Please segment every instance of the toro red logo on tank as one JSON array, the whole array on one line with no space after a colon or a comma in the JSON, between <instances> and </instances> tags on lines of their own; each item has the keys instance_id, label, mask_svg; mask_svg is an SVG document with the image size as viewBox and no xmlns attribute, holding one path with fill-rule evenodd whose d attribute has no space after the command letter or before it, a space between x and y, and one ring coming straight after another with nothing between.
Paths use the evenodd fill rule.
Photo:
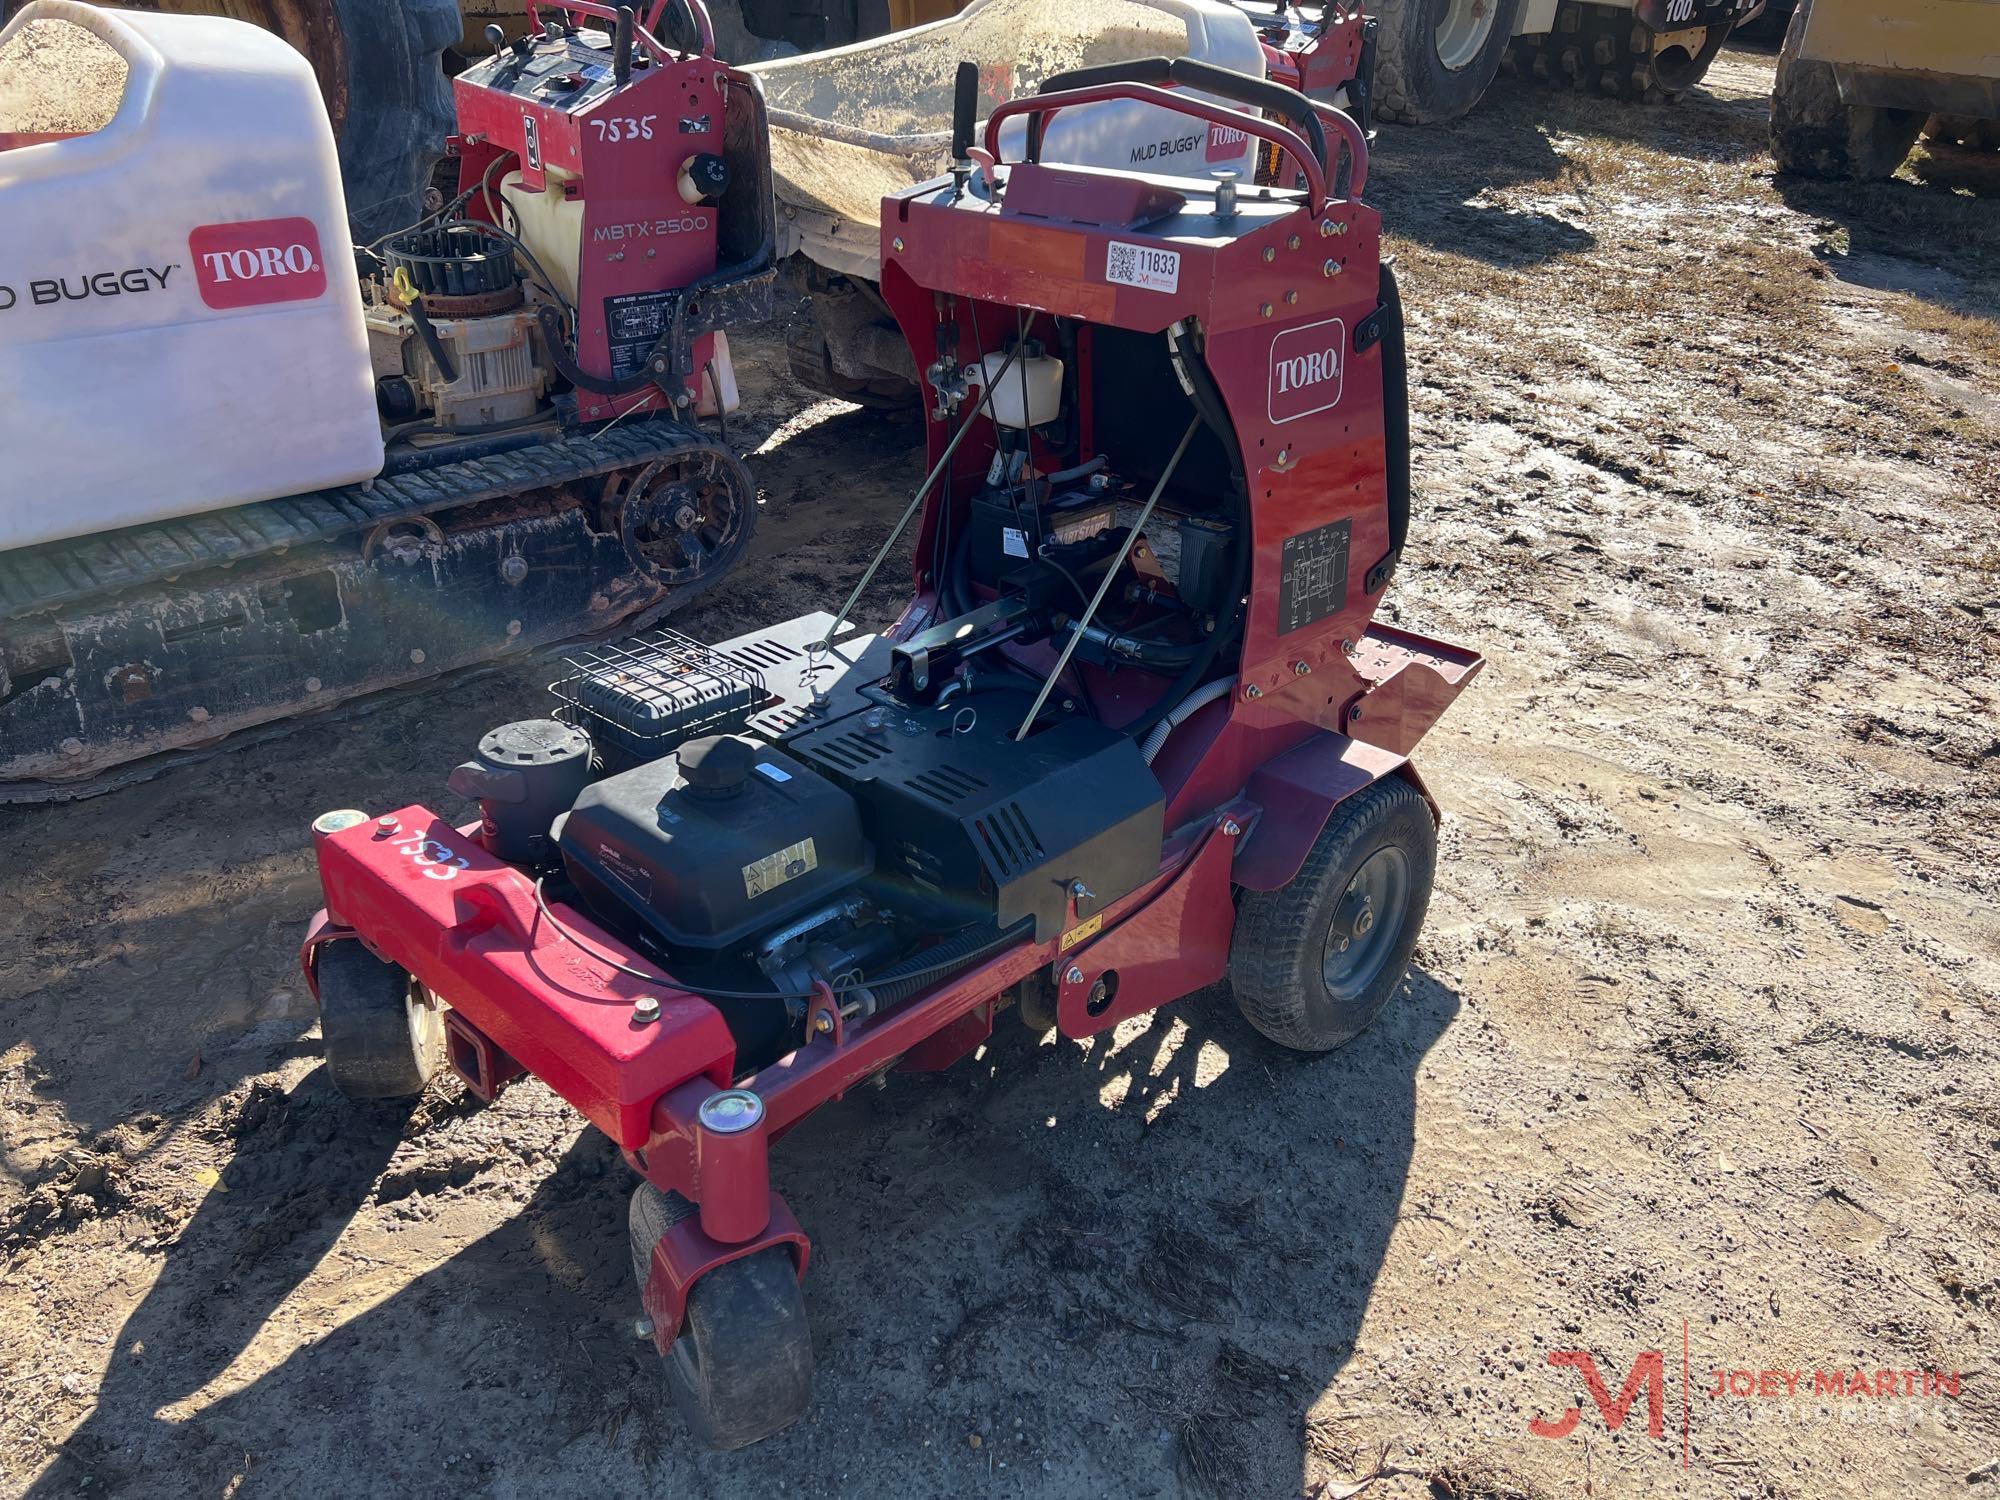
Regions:
<instances>
[{"instance_id":1,"label":"toro red logo on tank","mask_svg":"<svg viewBox=\"0 0 2000 1500\"><path fill-rule=\"evenodd\" d=\"M201 296L208 308L225 309L319 298L327 290L327 275L316 228L310 219L291 218L202 226L190 232L189 247Z\"/></svg>"},{"instance_id":2,"label":"toro red logo on tank","mask_svg":"<svg viewBox=\"0 0 2000 1500\"><path fill-rule=\"evenodd\" d=\"M1247 132L1237 128L1214 124L1210 124L1206 152L1206 161L1211 163L1234 159L1241 156L1250 138Z\"/></svg>"},{"instance_id":3,"label":"toro red logo on tank","mask_svg":"<svg viewBox=\"0 0 2000 1500\"><path fill-rule=\"evenodd\" d=\"M1272 342L1267 397L1268 420L1274 424L1295 420L1337 406L1342 396L1346 335L1344 320L1330 319L1280 332Z\"/></svg>"}]
</instances>

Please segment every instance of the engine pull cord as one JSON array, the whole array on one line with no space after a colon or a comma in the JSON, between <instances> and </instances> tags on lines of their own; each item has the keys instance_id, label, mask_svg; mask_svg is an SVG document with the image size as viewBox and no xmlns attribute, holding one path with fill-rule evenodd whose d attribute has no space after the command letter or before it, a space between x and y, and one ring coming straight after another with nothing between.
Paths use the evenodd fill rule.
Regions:
<instances>
[{"instance_id":1,"label":"engine pull cord","mask_svg":"<svg viewBox=\"0 0 2000 1500\"><path fill-rule=\"evenodd\" d=\"M455 362L448 352L422 304L422 294L410 278L407 268L399 265L393 270L392 287L416 327L426 348L446 383L454 384L460 375Z\"/></svg>"},{"instance_id":2,"label":"engine pull cord","mask_svg":"<svg viewBox=\"0 0 2000 1500\"><path fill-rule=\"evenodd\" d=\"M1024 740L1090 624L1183 457L1203 419L1198 412L1191 421L1138 517L1130 528L1058 658L1013 737L1016 742Z\"/></svg>"},{"instance_id":3,"label":"engine pull cord","mask_svg":"<svg viewBox=\"0 0 2000 1500\"><path fill-rule=\"evenodd\" d=\"M1021 352L1019 343L1008 353L1002 366L986 384L977 403L956 432L942 455L919 487L894 527L868 566L820 641L808 652L821 657L830 650L833 639L861 597L931 488L945 471L951 459L982 410L990 406L993 391Z\"/></svg>"}]
</instances>

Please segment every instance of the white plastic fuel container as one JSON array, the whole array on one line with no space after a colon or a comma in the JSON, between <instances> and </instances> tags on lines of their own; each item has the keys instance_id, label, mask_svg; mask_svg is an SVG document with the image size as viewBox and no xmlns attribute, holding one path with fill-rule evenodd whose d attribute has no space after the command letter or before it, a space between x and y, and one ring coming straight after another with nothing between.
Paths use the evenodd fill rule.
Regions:
<instances>
[{"instance_id":1,"label":"white plastic fuel container","mask_svg":"<svg viewBox=\"0 0 2000 1500\"><path fill-rule=\"evenodd\" d=\"M0 60L31 51L23 29L82 27L124 59L127 78L115 115L93 132L0 149L0 513L0 551L366 479L381 470L383 449L334 143L312 69L293 48L260 28L224 18L105 11L67 0L30 0L0 33ZM0 145L51 133L49 121L9 120L7 101L24 96L0 73Z\"/></svg>"}]
</instances>

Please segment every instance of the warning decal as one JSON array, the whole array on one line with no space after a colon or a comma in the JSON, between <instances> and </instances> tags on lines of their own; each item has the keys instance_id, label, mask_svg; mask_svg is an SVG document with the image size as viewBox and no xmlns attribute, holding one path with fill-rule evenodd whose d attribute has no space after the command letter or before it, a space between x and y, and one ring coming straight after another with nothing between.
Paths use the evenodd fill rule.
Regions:
<instances>
[{"instance_id":1,"label":"warning decal","mask_svg":"<svg viewBox=\"0 0 2000 1500\"><path fill-rule=\"evenodd\" d=\"M809 837L742 867L747 897L753 899L817 868L816 850L813 838Z\"/></svg>"}]
</instances>

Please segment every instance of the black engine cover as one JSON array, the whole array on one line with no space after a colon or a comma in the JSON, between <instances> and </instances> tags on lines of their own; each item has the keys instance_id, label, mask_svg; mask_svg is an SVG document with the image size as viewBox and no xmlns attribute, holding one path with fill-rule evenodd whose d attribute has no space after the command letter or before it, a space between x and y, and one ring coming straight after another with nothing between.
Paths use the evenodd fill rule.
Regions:
<instances>
[{"instance_id":1,"label":"black engine cover","mask_svg":"<svg viewBox=\"0 0 2000 1500\"><path fill-rule=\"evenodd\" d=\"M1017 743L1011 737L1030 701L1027 693L1000 691L957 698L938 708L876 707L784 736L785 749L854 796L878 851L877 883L889 897L950 925L991 917L1003 928L1032 915L1039 942L1062 931L1069 883L1081 880L1091 894L1079 901L1079 915L1089 916L1158 874L1163 832L1164 793L1130 737L1083 717L1063 719Z\"/></svg>"},{"instance_id":2,"label":"black engine cover","mask_svg":"<svg viewBox=\"0 0 2000 1500\"><path fill-rule=\"evenodd\" d=\"M554 828L567 873L595 912L610 919L627 912L675 946L711 950L732 947L842 892L868 875L874 860L854 798L781 750L722 737L688 742L679 754L655 760L589 785ZM703 750L707 765L694 763Z\"/></svg>"}]
</instances>

